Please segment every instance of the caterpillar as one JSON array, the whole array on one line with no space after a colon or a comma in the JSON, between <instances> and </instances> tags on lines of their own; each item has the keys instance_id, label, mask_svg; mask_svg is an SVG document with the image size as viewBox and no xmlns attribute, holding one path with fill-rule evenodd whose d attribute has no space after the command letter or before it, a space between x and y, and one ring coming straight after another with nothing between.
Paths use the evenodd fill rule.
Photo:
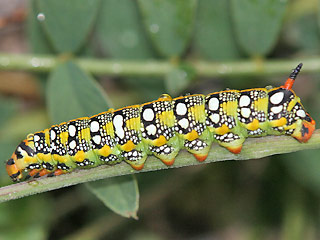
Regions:
<instances>
[{"instance_id":1,"label":"caterpillar","mask_svg":"<svg viewBox=\"0 0 320 240\"><path fill-rule=\"evenodd\" d=\"M268 135L290 135L301 142L307 142L315 129L315 122L305 110L301 102L292 89L293 84L302 67L302 62L293 70L283 86L278 87L260 88L241 90L226 90L205 95L199 94L181 96L173 99L165 93L157 100L139 105L128 106L117 110L112 109L93 116L80 118L59 124L27 136L17 147L11 157L6 163L6 171L13 181L44 176L55 176L70 172L76 168L89 168L104 164L113 165L123 161L127 162L136 170L142 169L148 155L154 155L167 165L172 165L177 154L183 148L193 154L198 161L205 161L213 141L235 154L240 153L243 143L247 137L260 137Z\"/></svg>"}]
</instances>

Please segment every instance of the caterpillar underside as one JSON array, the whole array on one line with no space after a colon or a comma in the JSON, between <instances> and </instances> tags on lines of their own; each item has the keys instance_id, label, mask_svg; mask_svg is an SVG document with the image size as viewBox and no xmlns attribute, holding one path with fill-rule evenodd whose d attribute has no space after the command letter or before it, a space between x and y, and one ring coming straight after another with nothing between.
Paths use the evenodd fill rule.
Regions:
<instances>
[{"instance_id":1,"label":"caterpillar underside","mask_svg":"<svg viewBox=\"0 0 320 240\"><path fill-rule=\"evenodd\" d=\"M311 136L315 128L315 122L305 110L300 101L291 88L294 81L303 64L299 64L283 86L269 89L265 88L258 88L243 90L227 90L206 95L198 94L184 96L172 99L169 95L163 95L157 100L140 105L135 105L116 110L111 109L105 112L89 117L80 118L56 125L48 129L28 135L26 139L20 143L11 157L6 163L7 172L13 181L31 177L37 177L47 175L52 176L70 172L76 168L90 168L103 164L114 165L124 160L137 170L142 169L148 155L154 155L167 165L172 165L176 156L181 149L186 149L200 161L204 161L213 142L217 143L235 154L240 153L242 145L247 137L256 137L287 134L292 136L301 142L306 142Z\"/></svg>"}]
</instances>

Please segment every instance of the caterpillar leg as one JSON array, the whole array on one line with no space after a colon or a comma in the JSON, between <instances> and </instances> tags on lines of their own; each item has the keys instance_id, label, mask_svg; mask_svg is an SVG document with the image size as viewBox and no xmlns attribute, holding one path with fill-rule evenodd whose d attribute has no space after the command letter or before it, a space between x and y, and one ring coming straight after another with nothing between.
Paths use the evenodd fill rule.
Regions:
<instances>
[{"instance_id":1,"label":"caterpillar leg","mask_svg":"<svg viewBox=\"0 0 320 240\"><path fill-rule=\"evenodd\" d=\"M211 143L209 143L203 140L200 139L196 139L191 141L187 140L185 141L184 145L187 150L194 155L197 160L201 162L205 160L207 158L209 150L210 150Z\"/></svg>"},{"instance_id":2,"label":"caterpillar leg","mask_svg":"<svg viewBox=\"0 0 320 240\"><path fill-rule=\"evenodd\" d=\"M218 141L219 145L220 145L226 148L231 152L235 154L239 154L240 153L242 149L242 145L245 140L245 138L244 137L234 133L230 132L223 135L214 135L214 138Z\"/></svg>"},{"instance_id":3,"label":"caterpillar leg","mask_svg":"<svg viewBox=\"0 0 320 240\"><path fill-rule=\"evenodd\" d=\"M50 173L49 175L48 173L48 177L58 176L63 174L67 173L67 172L61 169L59 169L55 170L55 171Z\"/></svg>"},{"instance_id":4,"label":"caterpillar leg","mask_svg":"<svg viewBox=\"0 0 320 240\"><path fill-rule=\"evenodd\" d=\"M136 170L141 170L144 166L144 164L147 158L147 154L142 151L141 151L134 149L134 150L126 152L127 151L123 151L121 154L121 156L129 165L130 163L131 167L135 169Z\"/></svg>"},{"instance_id":5,"label":"caterpillar leg","mask_svg":"<svg viewBox=\"0 0 320 240\"><path fill-rule=\"evenodd\" d=\"M165 144L161 146L151 146L150 149L154 156L158 157L162 162L168 166L171 166L174 162L175 158L179 151L173 147L167 144Z\"/></svg>"}]
</instances>

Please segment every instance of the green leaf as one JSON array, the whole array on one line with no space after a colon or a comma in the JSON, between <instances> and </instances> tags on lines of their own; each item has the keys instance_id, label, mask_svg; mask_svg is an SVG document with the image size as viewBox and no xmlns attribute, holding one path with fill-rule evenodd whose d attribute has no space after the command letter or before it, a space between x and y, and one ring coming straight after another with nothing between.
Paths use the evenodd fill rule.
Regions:
<instances>
[{"instance_id":1,"label":"green leaf","mask_svg":"<svg viewBox=\"0 0 320 240\"><path fill-rule=\"evenodd\" d=\"M33 53L49 54L53 52L52 45L51 47L47 37L44 32L37 17L39 13L39 12L36 5L36 0L31 0L29 4L29 13L27 17L27 34L29 45L31 48Z\"/></svg>"},{"instance_id":2,"label":"green leaf","mask_svg":"<svg viewBox=\"0 0 320 240\"><path fill-rule=\"evenodd\" d=\"M105 0L102 5L97 23L96 32L100 44L107 54L111 55L113 59L149 59L154 57L154 53L151 45L142 25L136 2L131 0ZM163 93L164 89L163 79L159 79L133 78L129 77L123 79L126 85L142 93L145 101L154 99Z\"/></svg>"},{"instance_id":3,"label":"green leaf","mask_svg":"<svg viewBox=\"0 0 320 240\"><path fill-rule=\"evenodd\" d=\"M55 49L60 53L68 53L77 51L84 43L93 26L94 21L98 12L100 0L85 0L81 1L75 0L70 0L66 1L62 0L45 0L47 1L37 0L37 4L39 13L43 14L41 20L42 25L44 28Z\"/></svg>"},{"instance_id":4,"label":"green leaf","mask_svg":"<svg viewBox=\"0 0 320 240\"><path fill-rule=\"evenodd\" d=\"M137 215L139 200L139 194L138 187L135 177L134 179L132 174L128 176L124 176L87 183L88 188L101 200L104 204L115 212L125 217L131 217L137 219Z\"/></svg>"},{"instance_id":5,"label":"green leaf","mask_svg":"<svg viewBox=\"0 0 320 240\"><path fill-rule=\"evenodd\" d=\"M287 3L287 0L231 0L231 6L234 23L235 31L239 45L242 47L246 54L253 56L263 56L268 54L272 49L277 41L282 24Z\"/></svg>"},{"instance_id":6,"label":"green leaf","mask_svg":"<svg viewBox=\"0 0 320 240\"><path fill-rule=\"evenodd\" d=\"M196 23L196 32L194 36L194 45L195 51L198 51L202 56L211 60L227 60L234 59L239 57L239 51L238 51L232 27L231 16L229 6L229 0L217 0L213 1L209 0L201 0L198 7Z\"/></svg>"},{"instance_id":7,"label":"green leaf","mask_svg":"<svg viewBox=\"0 0 320 240\"><path fill-rule=\"evenodd\" d=\"M319 27L316 21L316 14L307 14L309 15L304 15L294 21L289 21L284 28L284 32L283 36L288 43L295 48L299 49L299 53L303 52L305 54L312 55L316 55L320 53L320 48L319 50L320 42Z\"/></svg>"},{"instance_id":8,"label":"green leaf","mask_svg":"<svg viewBox=\"0 0 320 240\"><path fill-rule=\"evenodd\" d=\"M136 59L153 58L153 51L144 31L135 1L129 0L104 0L100 10L96 28L96 33L101 45L113 58L120 59Z\"/></svg>"},{"instance_id":9,"label":"green leaf","mask_svg":"<svg viewBox=\"0 0 320 240\"><path fill-rule=\"evenodd\" d=\"M61 64L51 72L48 83L47 90L47 102L50 120L55 123L58 123L70 120L78 117L89 116L108 110L110 105L105 94L99 85L88 75L84 72L75 64L69 61Z\"/></svg>"},{"instance_id":10,"label":"green leaf","mask_svg":"<svg viewBox=\"0 0 320 240\"><path fill-rule=\"evenodd\" d=\"M146 29L160 54L166 57L173 57L182 55L186 49L191 38L195 17L196 8L197 4L197 0L138 0L138 4L141 10L143 17Z\"/></svg>"}]
</instances>

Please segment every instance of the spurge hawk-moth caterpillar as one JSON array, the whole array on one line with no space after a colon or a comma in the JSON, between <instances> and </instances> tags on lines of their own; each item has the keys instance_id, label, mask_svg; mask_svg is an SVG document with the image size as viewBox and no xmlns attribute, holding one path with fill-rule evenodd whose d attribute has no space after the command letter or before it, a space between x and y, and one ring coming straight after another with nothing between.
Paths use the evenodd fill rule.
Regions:
<instances>
[{"instance_id":1,"label":"spurge hawk-moth caterpillar","mask_svg":"<svg viewBox=\"0 0 320 240\"><path fill-rule=\"evenodd\" d=\"M6 163L6 169L13 182L27 177L54 176L70 172L76 168L89 168L104 164L113 165L124 160L137 170L142 169L148 155L154 155L167 165L172 165L177 154L183 148L190 152L200 161L205 161L212 143L216 142L233 153L240 153L243 143L247 137L259 137L269 135L290 135L301 142L307 142L315 128L315 122L305 110L300 101L292 89L293 84L302 66L300 63L292 72L283 86L274 88L255 88L243 90L228 90L212 93L207 95L197 94L178 97L173 99L165 93L157 100L139 105L130 106L116 110L111 109L91 117L85 117L72 120L29 135L17 147L11 157Z\"/></svg>"}]
</instances>

